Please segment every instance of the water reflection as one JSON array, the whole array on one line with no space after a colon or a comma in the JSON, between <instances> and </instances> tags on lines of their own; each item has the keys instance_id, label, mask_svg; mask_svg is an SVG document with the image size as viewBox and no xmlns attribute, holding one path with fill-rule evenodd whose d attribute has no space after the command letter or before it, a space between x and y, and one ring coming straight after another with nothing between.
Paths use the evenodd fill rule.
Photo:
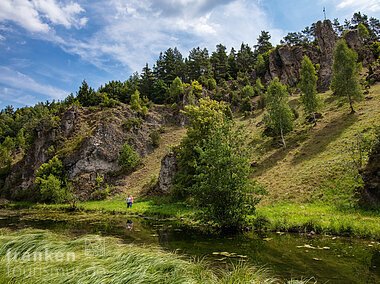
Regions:
<instances>
[{"instance_id":1,"label":"water reflection","mask_svg":"<svg viewBox=\"0 0 380 284\"><path fill-rule=\"evenodd\" d=\"M128 218L124 216L100 216L84 214L62 214L49 217L48 213L38 214L17 214L9 217L9 212L0 211L0 227L7 227L13 229L19 229L27 227L42 229L48 229L58 233L75 235L90 234L99 234L118 237L129 243L139 243L159 245L170 251L179 251L184 254L194 256L203 257L220 265L233 262L245 262L267 267L271 269L273 273L283 279L314 277L320 283L380 283L380 243L368 241L328 236L308 236L289 234L272 234L260 235L252 233L237 236L219 237L208 235L202 235L168 222Z\"/></svg>"}]
</instances>

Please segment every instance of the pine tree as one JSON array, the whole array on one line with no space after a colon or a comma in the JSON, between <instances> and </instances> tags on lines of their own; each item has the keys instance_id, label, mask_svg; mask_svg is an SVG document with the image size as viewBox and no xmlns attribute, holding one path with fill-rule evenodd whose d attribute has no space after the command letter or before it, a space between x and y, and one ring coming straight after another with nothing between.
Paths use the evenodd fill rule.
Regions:
<instances>
[{"instance_id":1,"label":"pine tree","mask_svg":"<svg viewBox=\"0 0 380 284\"><path fill-rule=\"evenodd\" d=\"M293 126L293 114L289 106L288 101L288 97L289 95L287 91L286 86L281 83L277 77L269 84L266 96L266 103L268 111L268 120L269 124L268 126L272 128L275 135L280 135L285 148L286 144L284 136L287 132L291 131Z\"/></svg>"},{"instance_id":2,"label":"pine tree","mask_svg":"<svg viewBox=\"0 0 380 284\"><path fill-rule=\"evenodd\" d=\"M257 40L257 45L253 46L255 47L255 56L258 56L258 54L263 54L267 52L273 48L272 44L270 42L271 35L266 31L261 31L261 33Z\"/></svg>"},{"instance_id":3,"label":"pine tree","mask_svg":"<svg viewBox=\"0 0 380 284\"><path fill-rule=\"evenodd\" d=\"M222 79L227 79L228 59L226 52L226 48L223 44L218 44L216 47L216 51L212 53L211 59L210 60L211 62L215 80L218 82Z\"/></svg>"},{"instance_id":4,"label":"pine tree","mask_svg":"<svg viewBox=\"0 0 380 284\"><path fill-rule=\"evenodd\" d=\"M142 97L146 97L151 100L151 101L156 102L154 95L154 83L155 79L154 75L152 71L149 67L148 63L147 62L145 66L142 70L140 84L139 89L142 96Z\"/></svg>"},{"instance_id":5,"label":"pine tree","mask_svg":"<svg viewBox=\"0 0 380 284\"><path fill-rule=\"evenodd\" d=\"M342 39L337 42L336 48L334 53L333 74L331 88L336 96L347 99L350 105L351 113L355 113L353 106L354 101L359 101L362 97L362 93L360 88L359 79L359 66L357 62L358 57L355 51L354 51L347 46L346 42Z\"/></svg>"},{"instance_id":6,"label":"pine tree","mask_svg":"<svg viewBox=\"0 0 380 284\"><path fill-rule=\"evenodd\" d=\"M317 81L318 77L317 77L315 68L309 57L305 55L303 59L301 69L301 73L300 88L302 93L301 100L304 106L306 114L313 115L314 122L316 122L315 113L318 107L317 92Z\"/></svg>"}]
</instances>

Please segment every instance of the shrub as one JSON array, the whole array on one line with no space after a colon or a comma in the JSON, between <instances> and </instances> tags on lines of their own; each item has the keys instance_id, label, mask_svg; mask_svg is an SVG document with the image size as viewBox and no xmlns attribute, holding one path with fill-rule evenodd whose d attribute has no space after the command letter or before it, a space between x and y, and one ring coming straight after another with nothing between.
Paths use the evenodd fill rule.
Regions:
<instances>
[{"instance_id":1,"label":"shrub","mask_svg":"<svg viewBox=\"0 0 380 284\"><path fill-rule=\"evenodd\" d=\"M140 157L138 153L127 143L125 143L122 148L119 157L119 165L126 171L131 171L137 167L140 163Z\"/></svg>"},{"instance_id":2,"label":"shrub","mask_svg":"<svg viewBox=\"0 0 380 284\"><path fill-rule=\"evenodd\" d=\"M152 146L155 148L157 148L159 146L160 142L161 139L160 134L157 130L155 130L151 132L149 136L150 136Z\"/></svg>"},{"instance_id":3,"label":"shrub","mask_svg":"<svg viewBox=\"0 0 380 284\"><path fill-rule=\"evenodd\" d=\"M123 128L127 131L136 130L141 127L142 123L142 119L140 118L130 117L132 118L127 119L123 124Z\"/></svg>"},{"instance_id":4,"label":"shrub","mask_svg":"<svg viewBox=\"0 0 380 284\"><path fill-rule=\"evenodd\" d=\"M69 194L66 185L67 182L62 163L57 156L55 156L46 163L42 164L37 171L36 174L35 184L40 194L41 201L51 203L61 203L67 201Z\"/></svg>"}]
</instances>

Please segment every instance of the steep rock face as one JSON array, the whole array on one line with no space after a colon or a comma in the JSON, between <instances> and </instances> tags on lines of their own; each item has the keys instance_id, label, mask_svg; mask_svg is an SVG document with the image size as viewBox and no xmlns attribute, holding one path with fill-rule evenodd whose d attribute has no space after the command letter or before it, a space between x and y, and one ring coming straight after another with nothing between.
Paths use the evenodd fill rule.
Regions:
<instances>
[{"instance_id":1,"label":"steep rock face","mask_svg":"<svg viewBox=\"0 0 380 284\"><path fill-rule=\"evenodd\" d=\"M376 60L373 54L373 53L360 35L358 30L356 29L354 30L350 30L344 35L344 39L346 40L348 47L349 47L357 52L359 60L364 65L362 66L367 67Z\"/></svg>"},{"instance_id":2,"label":"steep rock face","mask_svg":"<svg viewBox=\"0 0 380 284\"><path fill-rule=\"evenodd\" d=\"M380 206L380 143L378 143L371 155L369 159L368 163L365 169L362 174L363 179L365 183L365 188L362 196L362 200L366 205L375 206Z\"/></svg>"},{"instance_id":3,"label":"steep rock face","mask_svg":"<svg viewBox=\"0 0 380 284\"><path fill-rule=\"evenodd\" d=\"M300 70L303 57L305 54L311 59L314 64L320 64L319 74L318 89L320 91L328 91L331 80L332 74L333 54L337 37L329 20L326 21L317 23L315 30L317 46L310 45L306 46L290 46L286 45L275 49L270 55L269 60L269 71L266 75L266 80L269 81L275 77L279 78L281 82L290 86L296 86L300 77Z\"/></svg>"},{"instance_id":4,"label":"steep rock face","mask_svg":"<svg viewBox=\"0 0 380 284\"><path fill-rule=\"evenodd\" d=\"M157 130L164 124L176 122L170 110L164 107L160 107L156 110L151 111L144 119L139 119L125 104L116 108L94 111L77 107L69 109L61 115L60 125L46 126L42 125L36 129L36 137L32 146L21 161L14 165L6 179L2 192L6 197L14 199L31 199L35 193L33 189L36 170L44 163L56 155L62 160L68 179L72 182L79 198L83 200L88 199L95 188L97 175L103 176L106 182L116 180L121 169L118 163L118 159L121 148L127 142L142 156L149 154L154 148L151 144L150 133ZM131 120L136 123L131 126L130 125Z\"/></svg>"},{"instance_id":5,"label":"steep rock face","mask_svg":"<svg viewBox=\"0 0 380 284\"><path fill-rule=\"evenodd\" d=\"M318 87L319 91L327 91L329 88L331 82L332 76L333 55L337 39L337 36L333 29L332 24L330 20L326 20L322 22L321 21L317 22L315 32L316 37L318 45L320 49L319 58L319 62L320 66L319 75Z\"/></svg>"},{"instance_id":6,"label":"steep rock face","mask_svg":"<svg viewBox=\"0 0 380 284\"><path fill-rule=\"evenodd\" d=\"M161 163L161 167L158 180L158 184L154 190L162 194L166 194L169 193L171 188L173 184L173 179L178 170L177 163L177 157L175 153L171 152L170 152L162 159Z\"/></svg>"},{"instance_id":7,"label":"steep rock face","mask_svg":"<svg viewBox=\"0 0 380 284\"><path fill-rule=\"evenodd\" d=\"M278 48L270 54L269 61L269 72L266 79L269 81L275 77L279 78L282 83L287 84L291 86L295 86L299 80L300 76L300 72L302 60L304 55L307 55L314 62L318 62L317 52L317 48L311 46L307 48L300 46L290 46L286 45Z\"/></svg>"}]
</instances>

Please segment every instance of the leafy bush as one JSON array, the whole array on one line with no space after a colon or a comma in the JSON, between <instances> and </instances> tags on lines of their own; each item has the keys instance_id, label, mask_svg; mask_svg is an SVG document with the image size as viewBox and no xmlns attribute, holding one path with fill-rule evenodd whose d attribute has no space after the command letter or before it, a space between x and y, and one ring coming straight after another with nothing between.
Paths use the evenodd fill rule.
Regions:
<instances>
[{"instance_id":1,"label":"leafy bush","mask_svg":"<svg viewBox=\"0 0 380 284\"><path fill-rule=\"evenodd\" d=\"M131 171L137 167L140 163L140 157L138 153L127 143L125 143L122 148L120 152L119 159L119 165L126 171Z\"/></svg>"},{"instance_id":2,"label":"leafy bush","mask_svg":"<svg viewBox=\"0 0 380 284\"><path fill-rule=\"evenodd\" d=\"M138 118L132 117L123 122L123 127L126 131L135 130L136 130L141 127L142 123L143 122L141 118Z\"/></svg>"},{"instance_id":3,"label":"leafy bush","mask_svg":"<svg viewBox=\"0 0 380 284\"><path fill-rule=\"evenodd\" d=\"M161 139L160 134L157 130L155 130L151 132L149 136L150 136L152 146L156 148L159 146L160 142Z\"/></svg>"},{"instance_id":4,"label":"leafy bush","mask_svg":"<svg viewBox=\"0 0 380 284\"><path fill-rule=\"evenodd\" d=\"M62 186L62 181L58 178L52 174L51 174L45 179L39 178L38 181L38 186L40 190L41 197L41 201L45 202L58 203L62 203L66 201L68 195L66 190L67 189Z\"/></svg>"},{"instance_id":5,"label":"leafy bush","mask_svg":"<svg viewBox=\"0 0 380 284\"><path fill-rule=\"evenodd\" d=\"M50 160L46 163L42 164L37 171L36 174L35 184L40 194L41 201L51 203L61 203L67 201L69 194L66 185L67 181L64 172L62 163L56 155Z\"/></svg>"}]
</instances>

